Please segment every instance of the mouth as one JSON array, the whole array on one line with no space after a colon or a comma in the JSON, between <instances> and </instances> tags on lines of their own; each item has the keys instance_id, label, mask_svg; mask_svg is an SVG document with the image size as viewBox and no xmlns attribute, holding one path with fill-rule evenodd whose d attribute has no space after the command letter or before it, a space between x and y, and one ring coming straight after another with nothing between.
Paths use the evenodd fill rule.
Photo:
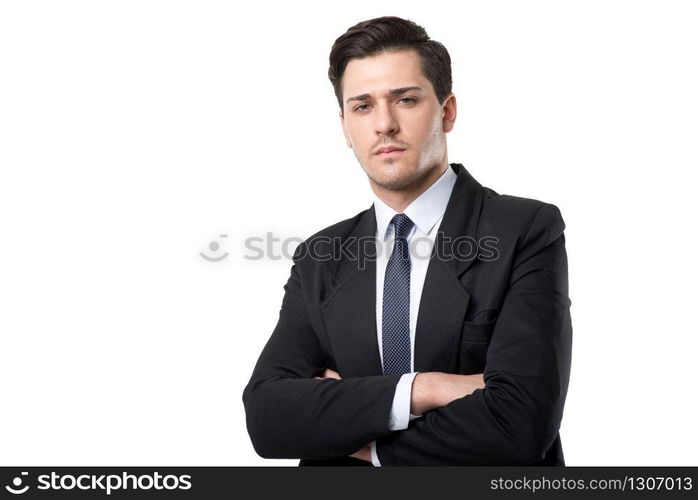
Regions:
<instances>
[{"instance_id":1,"label":"mouth","mask_svg":"<svg viewBox=\"0 0 698 500\"><path fill-rule=\"evenodd\" d=\"M381 158L397 156L401 154L406 150L402 149L392 149L392 150L380 152L376 153L376 156Z\"/></svg>"}]
</instances>

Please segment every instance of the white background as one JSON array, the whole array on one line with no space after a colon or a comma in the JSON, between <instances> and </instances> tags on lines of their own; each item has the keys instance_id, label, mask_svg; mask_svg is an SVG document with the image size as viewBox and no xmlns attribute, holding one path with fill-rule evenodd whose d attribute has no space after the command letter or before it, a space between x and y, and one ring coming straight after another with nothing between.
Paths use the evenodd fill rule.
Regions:
<instances>
[{"instance_id":1,"label":"white background","mask_svg":"<svg viewBox=\"0 0 698 500\"><path fill-rule=\"evenodd\" d=\"M565 218L574 334L572 374L561 433L567 465L697 465L696 396L696 287L695 172L698 167L698 15L694 1L406 1L353 1L344 3L163 1L79 2L2 2L0 13L0 465L296 465L298 460L263 460L255 454L246 431L241 394L261 350L276 323L291 260L246 260L245 237L302 238L369 207L373 197L364 173L344 143L327 69L329 51L334 39L358 21L395 14L416 21L450 50L459 113L455 129L448 137L449 161L463 163L477 180L499 192L556 203ZM230 256L218 263L207 262L198 255L215 239Z\"/></svg>"}]
</instances>

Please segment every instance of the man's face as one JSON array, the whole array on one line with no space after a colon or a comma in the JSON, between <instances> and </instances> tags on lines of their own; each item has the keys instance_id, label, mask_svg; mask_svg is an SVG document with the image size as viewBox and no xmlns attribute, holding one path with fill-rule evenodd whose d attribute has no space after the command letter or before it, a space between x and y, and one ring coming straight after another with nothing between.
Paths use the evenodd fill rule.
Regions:
<instances>
[{"instance_id":1,"label":"man's face","mask_svg":"<svg viewBox=\"0 0 698 500\"><path fill-rule=\"evenodd\" d=\"M371 181L384 189L399 190L416 183L432 170L446 163L446 133L452 129L455 119L455 96L449 94L443 106L439 103L432 85L422 72L418 53L413 50L403 50L360 59L352 59L347 65L342 82L344 111L340 116L347 145L352 148L356 157ZM380 148L397 147L399 151L380 153Z\"/></svg>"}]
</instances>

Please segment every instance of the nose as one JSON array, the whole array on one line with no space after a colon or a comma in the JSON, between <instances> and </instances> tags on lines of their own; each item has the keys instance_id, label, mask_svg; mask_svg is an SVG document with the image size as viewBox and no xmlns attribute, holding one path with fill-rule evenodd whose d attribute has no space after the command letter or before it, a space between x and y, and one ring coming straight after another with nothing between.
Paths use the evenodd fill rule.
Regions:
<instances>
[{"instance_id":1,"label":"nose","mask_svg":"<svg viewBox=\"0 0 698 500\"><path fill-rule=\"evenodd\" d=\"M377 135L395 135L399 130L399 124L389 104L381 103L377 108L374 115L376 118L375 125Z\"/></svg>"}]
</instances>

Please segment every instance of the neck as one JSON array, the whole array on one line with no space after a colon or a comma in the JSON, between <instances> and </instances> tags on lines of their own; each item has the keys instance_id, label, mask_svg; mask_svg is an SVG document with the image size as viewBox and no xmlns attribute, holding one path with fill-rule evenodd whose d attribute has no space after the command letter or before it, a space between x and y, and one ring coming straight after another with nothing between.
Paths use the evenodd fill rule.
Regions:
<instances>
[{"instance_id":1,"label":"neck","mask_svg":"<svg viewBox=\"0 0 698 500\"><path fill-rule=\"evenodd\" d=\"M440 178L443 173L451 166L445 161L444 163L432 169L425 175L407 186L398 190L393 190L381 187L372 181L370 182L372 190L377 197L387 205L397 212L401 213L418 197Z\"/></svg>"}]
</instances>

